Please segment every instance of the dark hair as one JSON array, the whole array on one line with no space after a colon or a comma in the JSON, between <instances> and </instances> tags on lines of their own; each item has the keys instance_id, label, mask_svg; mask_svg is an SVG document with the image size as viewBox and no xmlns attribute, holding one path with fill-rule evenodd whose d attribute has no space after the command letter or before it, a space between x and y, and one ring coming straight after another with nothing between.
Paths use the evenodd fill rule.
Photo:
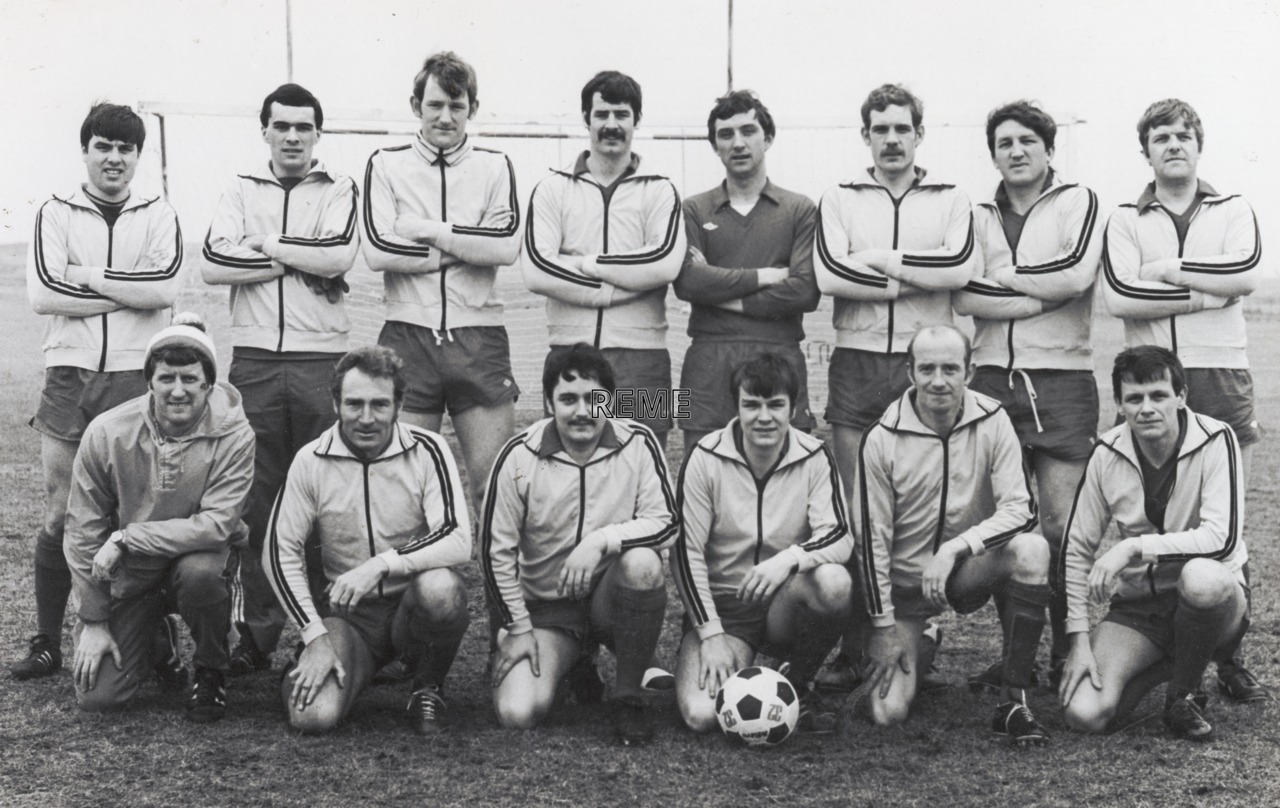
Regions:
<instances>
[{"instance_id":1,"label":"dark hair","mask_svg":"<svg viewBox=\"0 0 1280 808\"><path fill-rule=\"evenodd\" d=\"M478 105L477 80L474 68L451 51L442 51L427 57L421 69L414 78L413 96L421 103L428 77L434 76L442 89L453 99L466 95L470 108L474 109Z\"/></svg>"},{"instance_id":2,"label":"dark hair","mask_svg":"<svg viewBox=\"0 0 1280 808\"><path fill-rule=\"evenodd\" d=\"M144 362L144 378L150 383L157 367L162 363L174 367L183 367L199 363L204 371L205 381L211 385L216 381L216 369L213 361L205 354L187 345L177 344L159 346L152 350L147 356Z\"/></svg>"},{"instance_id":3,"label":"dark hair","mask_svg":"<svg viewBox=\"0 0 1280 808\"><path fill-rule=\"evenodd\" d=\"M1176 355L1168 349L1152 345L1140 345L1123 350L1115 357L1112 373L1113 396L1117 403L1121 398L1121 383L1126 382L1140 384L1159 381L1168 378L1173 388L1175 394L1181 394L1186 386L1186 375L1182 364Z\"/></svg>"},{"instance_id":4,"label":"dark hair","mask_svg":"<svg viewBox=\"0 0 1280 808\"><path fill-rule=\"evenodd\" d=\"M917 338L924 334L938 334L950 332L960 337L964 348L964 364L967 369L971 361L972 351L972 342L968 335L954 326L950 325L939 324L922 327L912 337L907 348L907 359L909 368L914 368L914 345Z\"/></svg>"},{"instance_id":5,"label":"dark hair","mask_svg":"<svg viewBox=\"0 0 1280 808\"><path fill-rule=\"evenodd\" d=\"M1201 121L1193 107L1183 100L1170 98L1153 103L1145 111L1138 122L1137 129L1140 142L1144 155L1148 154L1147 136L1152 128L1175 124L1179 118L1183 119L1186 125L1192 129L1196 137L1198 148L1203 148L1204 133Z\"/></svg>"},{"instance_id":6,"label":"dark hair","mask_svg":"<svg viewBox=\"0 0 1280 808\"><path fill-rule=\"evenodd\" d=\"M1036 133L1044 143L1046 150L1053 150L1057 128L1055 120L1034 103L1026 100L1019 100L997 108L988 115L986 127L986 136L990 155L995 156L995 130L1006 121L1013 120Z\"/></svg>"},{"instance_id":7,"label":"dark hair","mask_svg":"<svg viewBox=\"0 0 1280 808\"><path fill-rule=\"evenodd\" d=\"M317 131L323 129L323 112L319 101L312 93L300 85L292 83L285 83L264 98L260 113L261 127L267 127L270 120L272 103L278 103L283 106L298 107L312 107L314 114L315 124Z\"/></svg>"},{"instance_id":8,"label":"dark hair","mask_svg":"<svg viewBox=\"0 0 1280 808\"><path fill-rule=\"evenodd\" d=\"M146 131L144 121L128 106L101 102L93 106L82 123L80 138L82 150L86 150L90 140L95 135L109 141L119 141L132 144L141 152L146 138Z\"/></svg>"},{"instance_id":9,"label":"dark hair","mask_svg":"<svg viewBox=\"0 0 1280 808\"><path fill-rule=\"evenodd\" d=\"M776 131L773 120L767 108L753 91L744 89L733 91L717 99L716 103L709 115L707 123L708 139L714 147L716 140L716 120L725 120L739 114L754 111L767 140L773 140Z\"/></svg>"},{"instance_id":10,"label":"dark hair","mask_svg":"<svg viewBox=\"0 0 1280 808\"><path fill-rule=\"evenodd\" d=\"M616 390L616 381L613 368L600 350L586 343L573 344L568 351L557 351L550 354L544 368L542 382L544 399L551 399L555 388L560 380L571 381L576 378L583 378L595 380L612 395Z\"/></svg>"},{"instance_id":11,"label":"dark hair","mask_svg":"<svg viewBox=\"0 0 1280 808\"><path fill-rule=\"evenodd\" d=\"M358 370L371 378L392 379L394 390L394 400L397 405L402 401L408 383L403 374L403 362L394 350L384 346L374 345L357 348L342 356L335 365L331 385L331 393L335 402L340 402L342 394L342 387L345 376L350 370Z\"/></svg>"},{"instance_id":12,"label":"dark hair","mask_svg":"<svg viewBox=\"0 0 1280 808\"><path fill-rule=\"evenodd\" d=\"M729 389L735 405L738 403L740 391L752 395L768 398L785 392L793 408L796 404L801 384L796 373L789 363L778 354L771 352L765 352L737 365L731 373Z\"/></svg>"},{"instance_id":13,"label":"dark hair","mask_svg":"<svg viewBox=\"0 0 1280 808\"><path fill-rule=\"evenodd\" d=\"M923 105L919 98L902 86L895 84L884 84L870 92L861 107L861 117L864 128L870 128L870 116L872 111L883 111L891 106L908 106L911 111L913 127L920 127L923 117Z\"/></svg>"},{"instance_id":14,"label":"dark hair","mask_svg":"<svg viewBox=\"0 0 1280 808\"><path fill-rule=\"evenodd\" d=\"M642 92L639 84L632 78L620 72L611 70L599 72L585 84L581 92L581 108L584 121L589 120L594 94L598 92L605 102L613 104L627 103L631 106L635 120L638 124L642 113Z\"/></svg>"}]
</instances>

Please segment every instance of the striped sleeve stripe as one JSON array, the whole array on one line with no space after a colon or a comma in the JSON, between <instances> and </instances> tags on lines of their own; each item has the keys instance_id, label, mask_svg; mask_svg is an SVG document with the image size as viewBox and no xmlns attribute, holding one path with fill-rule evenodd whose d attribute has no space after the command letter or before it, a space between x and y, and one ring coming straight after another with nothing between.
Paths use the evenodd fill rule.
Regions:
<instances>
[{"instance_id":1,"label":"striped sleeve stripe","mask_svg":"<svg viewBox=\"0 0 1280 808\"><path fill-rule=\"evenodd\" d=\"M285 484L280 486L269 518L266 538L269 560L269 573L275 585L275 589L282 600L282 604L289 615L301 629L305 629L310 622L300 602L290 586L281 563L279 539L277 531L277 523L281 501L288 481L286 476ZM305 551L302 556L305 577Z\"/></svg>"},{"instance_id":2,"label":"striped sleeve stripe","mask_svg":"<svg viewBox=\"0 0 1280 808\"><path fill-rule=\"evenodd\" d=\"M677 538L674 549L676 584L684 596L685 602L690 612L689 617L695 625L703 625L708 621L709 615L706 606L699 597L689 560L689 553L685 523L681 517ZM686 470L691 459L699 448L695 447L687 453L682 463L677 482L677 507L683 515Z\"/></svg>"},{"instance_id":3,"label":"striped sleeve stripe","mask_svg":"<svg viewBox=\"0 0 1280 808\"><path fill-rule=\"evenodd\" d=\"M671 190L674 197L674 202L662 243L656 249L646 252L621 255L602 255L597 258L597 264L618 265L635 265L656 262L668 256L674 248L677 239L682 213L681 201L678 193L672 186Z\"/></svg>"},{"instance_id":4,"label":"striped sleeve stripe","mask_svg":"<svg viewBox=\"0 0 1280 808\"><path fill-rule=\"evenodd\" d=\"M965 285L962 291L991 297L1014 298L1026 297L1025 293L977 280L972 280Z\"/></svg>"},{"instance_id":5,"label":"striped sleeve stripe","mask_svg":"<svg viewBox=\"0 0 1280 808\"><path fill-rule=\"evenodd\" d=\"M859 569L862 575L862 584L866 600L866 604L870 615L877 616L885 613L876 573L874 554L874 541L871 528L864 456L864 452L868 437L880 426L877 422L864 432L859 447L857 459L858 467L858 489L856 493L862 505L860 522L863 557Z\"/></svg>"},{"instance_id":6,"label":"striped sleeve stripe","mask_svg":"<svg viewBox=\"0 0 1280 808\"><path fill-rule=\"evenodd\" d=\"M638 430L644 443L645 450L649 453L656 470L666 506L671 518L669 523L654 534L623 540L620 546L624 550L640 547L660 545L676 534L679 529L680 517L676 497L672 489L665 465L665 458L651 430L641 424L637 424Z\"/></svg>"},{"instance_id":7,"label":"striped sleeve stripe","mask_svg":"<svg viewBox=\"0 0 1280 808\"><path fill-rule=\"evenodd\" d=\"M337 235L317 238L309 238L297 236L283 235L279 238L279 243L299 246L322 247L329 247L345 245L350 243L355 233L357 218L356 214L359 203L358 194L354 190L354 180L351 199L351 209L346 223L341 233Z\"/></svg>"},{"instance_id":8,"label":"striped sleeve stripe","mask_svg":"<svg viewBox=\"0 0 1280 808\"><path fill-rule=\"evenodd\" d=\"M174 258L166 267L140 272L130 272L114 271L108 267L104 272L104 278L116 281L145 282L151 282L171 279L176 275L181 266L184 256L184 248L180 224L175 220L175 237Z\"/></svg>"},{"instance_id":9,"label":"striped sleeve stripe","mask_svg":"<svg viewBox=\"0 0 1280 808\"><path fill-rule=\"evenodd\" d=\"M364 185L365 200L363 220L367 239L377 250L397 255L425 258L430 257L433 253L434 248L427 245L402 245L386 241L377 231L373 221L372 210L372 199L370 194L374 162L382 152L399 151L409 147L405 146L376 151L370 156L366 170Z\"/></svg>"},{"instance_id":10,"label":"striped sleeve stripe","mask_svg":"<svg viewBox=\"0 0 1280 808\"><path fill-rule=\"evenodd\" d=\"M1057 592L1065 594L1066 572L1066 561L1071 529L1075 519L1079 498L1084 486L1095 454L1104 446L1111 447L1100 440L1094 444L1085 466L1085 472L1080 476L1072 501L1072 505L1063 529L1062 537L1060 541L1060 550L1056 558L1057 568L1051 571Z\"/></svg>"},{"instance_id":11,"label":"striped sleeve stripe","mask_svg":"<svg viewBox=\"0 0 1280 808\"><path fill-rule=\"evenodd\" d=\"M1116 274L1109 255L1108 239L1109 233L1104 229L1102 253L1103 274L1109 285L1116 293L1129 298L1148 300L1190 300L1191 290L1187 288L1173 287L1167 289L1147 288L1141 288L1121 283Z\"/></svg>"},{"instance_id":12,"label":"striped sleeve stripe","mask_svg":"<svg viewBox=\"0 0 1280 808\"><path fill-rule=\"evenodd\" d=\"M42 221L45 209L53 200L48 200L38 211L35 224L34 243L33 251L36 273L42 284L53 291L67 296L90 300L103 299L103 296L84 287L54 278L48 268L44 254L42 231Z\"/></svg>"},{"instance_id":13,"label":"striped sleeve stripe","mask_svg":"<svg viewBox=\"0 0 1280 808\"><path fill-rule=\"evenodd\" d=\"M492 561L492 522L497 484L501 470L511 452L527 438L527 432L522 432L509 440L499 454L493 465L487 487L480 526L481 540L481 564L486 590L489 596L489 601L498 611L503 625L509 625L513 619L511 611L503 599L501 591L497 584Z\"/></svg>"},{"instance_id":14,"label":"striped sleeve stripe","mask_svg":"<svg viewBox=\"0 0 1280 808\"><path fill-rule=\"evenodd\" d=\"M817 219L817 229L816 246L819 259L827 270L838 277L851 282L882 289L887 288L888 284L888 278L881 275L860 272L837 261L831 252L826 240L824 222L821 210L821 205L826 203L824 199L820 203Z\"/></svg>"},{"instance_id":15,"label":"striped sleeve stripe","mask_svg":"<svg viewBox=\"0 0 1280 808\"><path fill-rule=\"evenodd\" d=\"M1081 261L1086 252L1095 228L1098 210L1098 204L1096 194L1091 190L1086 189L1088 194L1088 206L1081 229L1074 248L1068 256L1057 260L1041 264L1015 268L1015 273L1020 274L1046 274L1064 270L1076 265Z\"/></svg>"},{"instance_id":16,"label":"striped sleeve stripe","mask_svg":"<svg viewBox=\"0 0 1280 808\"><path fill-rule=\"evenodd\" d=\"M1238 445L1234 432L1226 427L1215 434L1214 438L1220 437L1226 441L1230 481L1229 492L1229 514L1226 539L1221 549L1207 553L1191 553L1165 554L1157 557L1157 562L1179 562L1201 557L1219 561L1227 560L1234 552L1239 540L1241 526L1238 508L1239 496L1238 488L1240 471Z\"/></svg>"},{"instance_id":17,"label":"striped sleeve stripe","mask_svg":"<svg viewBox=\"0 0 1280 808\"><path fill-rule=\"evenodd\" d=\"M1218 263L1183 261L1181 269L1186 272L1213 274L1234 274L1250 270L1257 266L1261 257L1261 243L1260 232L1255 213L1253 215L1255 238L1255 245L1253 253L1247 258L1241 261Z\"/></svg>"},{"instance_id":18,"label":"striped sleeve stripe","mask_svg":"<svg viewBox=\"0 0 1280 808\"><path fill-rule=\"evenodd\" d=\"M836 524L828 533L823 536L803 544L801 548L808 552L813 552L829 546L843 538L849 530L846 507L842 500L841 492L843 490L834 458L829 448L824 443L821 447L821 452L827 462L832 490L832 498L833 510L836 517Z\"/></svg>"},{"instance_id":19,"label":"striped sleeve stripe","mask_svg":"<svg viewBox=\"0 0 1280 808\"><path fill-rule=\"evenodd\" d=\"M544 258L538 250L534 231L536 218L534 212L536 195L541 185L535 187L530 199L528 214L529 222L526 228L525 243L526 253L535 266L540 270L560 280L594 289L602 288L601 282L570 271Z\"/></svg>"},{"instance_id":20,"label":"striped sleeve stripe","mask_svg":"<svg viewBox=\"0 0 1280 808\"><path fill-rule=\"evenodd\" d=\"M244 258L222 254L214 249L212 243L212 227L206 234L202 252L204 258L211 263L234 268L253 269L262 269L271 267L272 259L266 256L258 258Z\"/></svg>"},{"instance_id":21,"label":"striped sleeve stripe","mask_svg":"<svg viewBox=\"0 0 1280 808\"><path fill-rule=\"evenodd\" d=\"M983 544L985 548L990 549L1006 544L1018 535L1028 532L1035 528L1038 523L1038 508L1031 485L1030 472L1025 462L1021 462L1021 466L1023 471L1024 485L1028 498L1030 515L1027 521L1016 527L984 540ZM1000 410L991 410L991 415Z\"/></svg>"},{"instance_id":22,"label":"striped sleeve stripe","mask_svg":"<svg viewBox=\"0 0 1280 808\"><path fill-rule=\"evenodd\" d=\"M412 433L417 444L428 452L433 464L436 475L440 485L444 508L444 520L440 527L398 549L398 555L406 555L440 541L458 528L457 505L453 495L453 483L440 446L430 436L414 431Z\"/></svg>"},{"instance_id":23,"label":"striped sleeve stripe","mask_svg":"<svg viewBox=\"0 0 1280 808\"><path fill-rule=\"evenodd\" d=\"M510 190L508 203L513 213L511 223L502 227L490 228L475 226L469 226L453 225L453 232L457 234L502 238L507 237L515 233L519 227L520 215L520 209L514 171L510 158L500 152L475 147L475 151L482 151L495 154L501 154L506 162L509 179Z\"/></svg>"},{"instance_id":24,"label":"striped sleeve stripe","mask_svg":"<svg viewBox=\"0 0 1280 808\"><path fill-rule=\"evenodd\" d=\"M945 255L929 256L904 253L902 257L902 264L906 266L927 267L949 267L962 265L970 259L974 250L975 238L973 224L973 215L970 211L966 239L959 252L951 255Z\"/></svg>"}]
</instances>

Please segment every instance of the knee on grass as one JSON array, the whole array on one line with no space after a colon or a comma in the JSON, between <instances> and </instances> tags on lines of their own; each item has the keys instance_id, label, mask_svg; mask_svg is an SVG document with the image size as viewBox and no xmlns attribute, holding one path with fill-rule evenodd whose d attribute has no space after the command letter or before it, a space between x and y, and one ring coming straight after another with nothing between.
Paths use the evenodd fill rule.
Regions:
<instances>
[{"instance_id":1,"label":"knee on grass","mask_svg":"<svg viewBox=\"0 0 1280 808\"><path fill-rule=\"evenodd\" d=\"M286 703L290 726L295 730L307 734L320 734L330 732L336 728L342 717L342 695L334 682L327 682L313 702L302 710L297 710L292 706L290 698L292 689L291 684L287 680L281 691Z\"/></svg>"},{"instance_id":2,"label":"knee on grass","mask_svg":"<svg viewBox=\"0 0 1280 808\"><path fill-rule=\"evenodd\" d=\"M546 716L550 709L550 703L543 704L527 694L516 693L499 688L495 695L494 703L495 711L500 726L507 729L534 730Z\"/></svg>"},{"instance_id":3,"label":"knee on grass","mask_svg":"<svg viewBox=\"0 0 1280 808\"><path fill-rule=\"evenodd\" d=\"M1105 732L1115 715L1115 706L1104 703L1101 699L1078 691L1064 710L1064 721L1069 728L1078 732L1090 734L1097 734ZM1081 688L1091 687L1088 682L1083 682Z\"/></svg>"},{"instance_id":4,"label":"knee on grass","mask_svg":"<svg viewBox=\"0 0 1280 808\"><path fill-rule=\"evenodd\" d=\"M703 690L700 689L689 698L682 694L678 701L678 705L682 719L687 727L695 733L702 734L710 732L718 727L718 722L715 710L715 701L707 697Z\"/></svg>"},{"instance_id":5,"label":"knee on grass","mask_svg":"<svg viewBox=\"0 0 1280 808\"><path fill-rule=\"evenodd\" d=\"M909 713L910 703L900 698L892 698L895 694L891 693L889 698L883 699L872 697L870 701L870 714L873 724L880 727L886 727L901 724L906 721Z\"/></svg>"},{"instance_id":6,"label":"knee on grass","mask_svg":"<svg viewBox=\"0 0 1280 808\"><path fill-rule=\"evenodd\" d=\"M129 700L132 694L124 692L100 680L92 690L81 690L77 688L75 693L77 704L82 711L93 713L100 713L113 711L122 708ZM108 658L104 658L104 664L110 665L114 663Z\"/></svg>"}]
</instances>

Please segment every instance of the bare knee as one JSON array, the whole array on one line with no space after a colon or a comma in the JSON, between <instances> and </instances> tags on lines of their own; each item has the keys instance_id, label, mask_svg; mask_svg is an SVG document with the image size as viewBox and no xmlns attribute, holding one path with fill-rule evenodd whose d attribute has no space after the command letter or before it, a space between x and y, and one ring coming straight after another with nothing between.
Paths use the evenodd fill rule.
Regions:
<instances>
[{"instance_id":1,"label":"bare knee","mask_svg":"<svg viewBox=\"0 0 1280 808\"><path fill-rule=\"evenodd\" d=\"M1190 605L1199 608L1213 608L1229 600L1239 589L1237 582L1225 566L1218 562L1197 557L1185 563L1178 582L1179 599Z\"/></svg>"},{"instance_id":2,"label":"bare knee","mask_svg":"<svg viewBox=\"0 0 1280 808\"><path fill-rule=\"evenodd\" d=\"M499 688L495 695L495 712L499 723L502 727L510 729L533 730L541 723L549 710L550 704L543 705L535 698L530 697L526 694L517 693L507 689Z\"/></svg>"},{"instance_id":3,"label":"bare knee","mask_svg":"<svg viewBox=\"0 0 1280 808\"><path fill-rule=\"evenodd\" d=\"M832 563L823 563L811 570L810 578L812 585L809 607L816 612L828 615L838 615L848 613L851 607L852 591L852 579L846 567Z\"/></svg>"},{"instance_id":4,"label":"bare knee","mask_svg":"<svg viewBox=\"0 0 1280 808\"><path fill-rule=\"evenodd\" d=\"M330 732L336 728L344 714L342 694L336 686L336 680L330 679L325 684L312 703L301 709L295 708L291 702L292 689L290 681L286 680L281 690L290 724L293 729L306 734L320 734Z\"/></svg>"},{"instance_id":5,"label":"bare knee","mask_svg":"<svg viewBox=\"0 0 1280 808\"><path fill-rule=\"evenodd\" d=\"M872 697L870 701L870 708L872 722L877 726L884 727L904 723L908 716L910 706L909 702L901 698L895 698L892 692L889 697L884 699Z\"/></svg>"},{"instance_id":6,"label":"bare knee","mask_svg":"<svg viewBox=\"0 0 1280 808\"><path fill-rule=\"evenodd\" d=\"M467 594L465 585L459 575L451 569L435 569L422 572L413 578L411 585L417 607L437 618L447 618L466 612L467 606Z\"/></svg>"},{"instance_id":7,"label":"bare knee","mask_svg":"<svg viewBox=\"0 0 1280 808\"><path fill-rule=\"evenodd\" d=\"M717 716L714 708L715 702L706 696L705 691L699 690L687 698L684 693L679 700L679 707L682 718L685 724L691 731L701 734L707 733L717 728L718 724Z\"/></svg>"},{"instance_id":8,"label":"bare knee","mask_svg":"<svg viewBox=\"0 0 1280 808\"><path fill-rule=\"evenodd\" d=\"M1115 706L1104 703L1100 699L1087 697L1078 693L1064 709L1064 721L1069 728L1078 732L1092 734L1099 734L1106 730L1115 713Z\"/></svg>"},{"instance_id":9,"label":"bare knee","mask_svg":"<svg viewBox=\"0 0 1280 808\"><path fill-rule=\"evenodd\" d=\"M638 590L650 590L664 587L664 571L660 556L653 550L641 547L629 550L623 553L618 560L619 567L618 572L620 583L628 588Z\"/></svg>"},{"instance_id":10,"label":"bare knee","mask_svg":"<svg viewBox=\"0 0 1280 808\"><path fill-rule=\"evenodd\" d=\"M1043 584L1048 582L1050 558L1050 549L1047 541L1041 535L1025 533L1016 536L1010 541L1008 547L1012 555L1013 569L1012 573L1013 579L1021 583Z\"/></svg>"}]
</instances>

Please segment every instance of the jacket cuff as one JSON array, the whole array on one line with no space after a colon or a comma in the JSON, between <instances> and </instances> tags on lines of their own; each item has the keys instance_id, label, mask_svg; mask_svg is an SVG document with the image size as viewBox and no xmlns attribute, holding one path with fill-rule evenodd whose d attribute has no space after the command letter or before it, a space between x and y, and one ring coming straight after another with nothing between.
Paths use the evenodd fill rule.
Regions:
<instances>
[{"instance_id":1,"label":"jacket cuff","mask_svg":"<svg viewBox=\"0 0 1280 808\"><path fill-rule=\"evenodd\" d=\"M583 275L588 278L594 280L599 280L599 275L598 256L594 255L582 256L582 266L581 270Z\"/></svg>"},{"instance_id":2,"label":"jacket cuff","mask_svg":"<svg viewBox=\"0 0 1280 808\"><path fill-rule=\"evenodd\" d=\"M700 640L704 641L712 637L725 633L722 625L722 621L717 617L709 620L705 623L695 628Z\"/></svg>"},{"instance_id":3,"label":"jacket cuff","mask_svg":"<svg viewBox=\"0 0 1280 808\"><path fill-rule=\"evenodd\" d=\"M877 628L886 628L896 626L896 619L893 607L891 605L886 611L878 615L871 615L871 621L873 626Z\"/></svg>"},{"instance_id":4,"label":"jacket cuff","mask_svg":"<svg viewBox=\"0 0 1280 808\"><path fill-rule=\"evenodd\" d=\"M261 252L265 255L276 260L277 256L276 253L279 246L280 234L272 234L265 237Z\"/></svg>"},{"instance_id":5,"label":"jacket cuff","mask_svg":"<svg viewBox=\"0 0 1280 808\"><path fill-rule=\"evenodd\" d=\"M98 586L92 585L85 587L79 587L77 593L81 602L77 614L82 621L88 623L96 623L105 621L109 619L111 612L110 604L111 600L109 593Z\"/></svg>"},{"instance_id":6,"label":"jacket cuff","mask_svg":"<svg viewBox=\"0 0 1280 808\"><path fill-rule=\"evenodd\" d=\"M526 616L516 620L506 627L508 634L513 635L525 634L531 632L533 628L530 617Z\"/></svg>"},{"instance_id":7,"label":"jacket cuff","mask_svg":"<svg viewBox=\"0 0 1280 808\"><path fill-rule=\"evenodd\" d=\"M301 638L304 644L308 645L316 639L327 634L328 630L321 619L316 619L301 630Z\"/></svg>"},{"instance_id":8,"label":"jacket cuff","mask_svg":"<svg viewBox=\"0 0 1280 808\"><path fill-rule=\"evenodd\" d=\"M963 541L969 548L971 555L976 557L985 553L986 548L982 538L970 532L965 532L951 541Z\"/></svg>"},{"instance_id":9,"label":"jacket cuff","mask_svg":"<svg viewBox=\"0 0 1280 808\"><path fill-rule=\"evenodd\" d=\"M1067 635L1083 632L1087 633L1090 629L1088 618L1076 618L1066 620L1066 631Z\"/></svg>"},{"instance_id":10,"label":"jacket cuff","mask_svg":"<svg viewBox=\"0 0 1280 808\"><path fill-rule=\"evenodd\" d=\"M402 555L396 550L392 549L379 554L374 557L381 558L385 563L389 571L387 577L402 577L410 575L413 571L410 567L406 556Z\"/></svg>"},{"instance_id":11,"label":"jacket cuff","mask_svg":"<svg viewBox=\"0 0 1280 808\"><path fill-rule=\"evenodd\" d=\"M99 291L104 284L106 267L86 267L86 272L87 276L84 285L94 291Z\"/></svg>"},{"instance_id":12,"label":"jacket cuff","mask_svg":"<svg viewBox=\"0 0 1280 808\"><path fill-rule=\"evenodd\" d=\"M1146 535L1138 537L1142 563L1153 564L1158 563L1158 557L1161 553L1158 544L1159 537L1155 535Z\"/></svg>"},{"instance_id":13,"label":"jacket cuff","mask_svg":"<svg viewBox=\"0 0 1280 808\"><path fill-rule=\"evenodd\" d=\"M792 545L784 551L791 555L796 562L796 567L795 572L805 572L817 566L817 561L806 551L799 545Z\"/></svg>"}]
</instances>

